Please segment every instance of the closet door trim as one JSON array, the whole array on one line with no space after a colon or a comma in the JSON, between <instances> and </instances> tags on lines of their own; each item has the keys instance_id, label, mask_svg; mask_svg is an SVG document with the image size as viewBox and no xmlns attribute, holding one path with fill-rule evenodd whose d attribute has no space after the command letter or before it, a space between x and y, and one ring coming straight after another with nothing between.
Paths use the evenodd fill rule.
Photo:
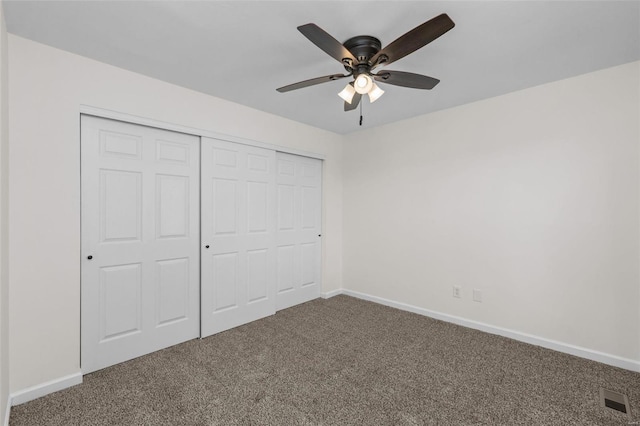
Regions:
<instances>
[{"instance_id":1,"label":"closet door trim","mask_svg":"<svg viewBox=\"0 0 640 426\"><path fill-rule=\"evenodd\" d=\"M129 114L87 105L80 105L80 114L93 116L101 118L107 118L120 121L177 132L242 144L296 155L324 160L326 156L322 154L268 143L253 140L246 138L238 137L204 129L196 128Z\"/></svg>"}]
</instances>

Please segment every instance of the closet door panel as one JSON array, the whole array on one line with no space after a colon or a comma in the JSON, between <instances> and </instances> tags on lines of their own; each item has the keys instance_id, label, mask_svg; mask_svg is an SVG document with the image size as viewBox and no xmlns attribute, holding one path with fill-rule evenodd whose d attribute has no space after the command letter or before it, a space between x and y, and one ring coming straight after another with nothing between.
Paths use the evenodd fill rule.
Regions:
<instances>
[{"instance_id":1,"label":"closet door panel","mask_svg":"<svg viewBox=\"0 0 640 426\"><path fill-rule=\"evenodd\" d=\"M320 279L321 265L321 201L322 161L315 159L278 152L276 157L277 207L277 234L276 238L277 264L277 310L282 309L314 299L319 296L321 285Z\"/></svg>"},{"instance_id":2,"label":"closet door panel","mask_svg":"<svg viewBox=\"0 0 640 426\"><path fill-rule=\"evenodd\" d=\"M81 116L82 263L81 267L81 360L84 374L197 337L199 332L199 137L90 116Z\"/></svg>"},{"instance_id":3,"label":"closet door panel","mask_svg":"<svg viewBox=\"0 0 640 426\"><path fill-rule=\"evenodd\" d=\"M202 138L201 244L201 325L203 337L271 315L275 312L275 151L208 138Z\"/></svg>"}]
</instances>

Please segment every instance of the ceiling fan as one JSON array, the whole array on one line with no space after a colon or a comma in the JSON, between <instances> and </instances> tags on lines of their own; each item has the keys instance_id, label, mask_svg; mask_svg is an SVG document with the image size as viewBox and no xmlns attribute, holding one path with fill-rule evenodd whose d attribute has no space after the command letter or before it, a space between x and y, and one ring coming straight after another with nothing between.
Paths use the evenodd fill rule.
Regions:
<instances>
[{"instance_id":1,"label":"ceiling fan","mask_svg":"<svg viewBox=\"0 0 640 426\"><path fill-rule=\"evenodd\" d=\"M454 27L454 23L447 14L441 14L422 24L403 35L382 49L380 40L371 36L363 35L350 38L342 44L315 24L311 23L297 27L299 31L317 46L342 64L348 73L344 74L335 74L314 78L281 87L275 90L281 93L353 76L353 80L338 95L345 100L344 111L354 110L360 102L362 95L368 94L371 103L377 100L384 92L375 82L420 89L432 89L440 80L424 75L400 71L383 70L374 75L372 71L378 66L390 64L410 54L436 39Z\"/></svg>"}]
</instances>

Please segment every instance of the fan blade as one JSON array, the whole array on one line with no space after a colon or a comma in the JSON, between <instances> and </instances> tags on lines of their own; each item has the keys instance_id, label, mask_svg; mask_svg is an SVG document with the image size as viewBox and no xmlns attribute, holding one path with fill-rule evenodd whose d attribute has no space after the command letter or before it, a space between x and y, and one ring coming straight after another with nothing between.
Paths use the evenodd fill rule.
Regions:
<instances>
[{"instance_id":1,"label":"fan blade","mask_svg":"<svg viewBox=\"0 0 640 426\"><path fill-rule=\"evenodd\" d=\"M353 110L357 108L361 100L362 95L356 92L352 100L351 104L345 101L344 104L344 112Z\"/></svg>"},{"instance_id":2,"label":"fan blade","mask_svg":"<svg viewBox=\"0 0 640 426\"><path fill-rule=\"evenodd\" d=\"M376 81L399 86L421 89L432 89L441 81L435 78L419 74L397 71L384 70L373 76Z\"/></svg>"},{"instance_id":3,"label":"fan blade","mask_svg":"<svg viewBox=\"0 0 640 426\"><path fill-rule=\"evenodd\" d=\"M297 27L299 31L313 43L332 57L345 65L354 66L358 62L351 52L343 46L340 42L316 25L312 23L311 23Z\"/></svg>"},{"instance_id":4,"label":"fan blade","mask_svg":"<svg viewBox=\"0 0 640 426\"><path fill-rule=\"evenodd\" d=\"M275 89L279 92L282 93L323 83L340 79L350 75L334 74L315 78L299 82L285 86Z\"/></svg>"},{"instance_id":5,"label":"fan blade","mask_svg":"<svg viewBox=\"0 0 640 426\"><path fill-rule=\"evenodd\" d=\"M454 27L455 23L451 20L447 14L442 14L422 24L400 37L381 50L370 59L370 64L375 65L379 59L380 63L389 64L400 59L417 50L441 36Z\"/></svg>"}]
</instances>

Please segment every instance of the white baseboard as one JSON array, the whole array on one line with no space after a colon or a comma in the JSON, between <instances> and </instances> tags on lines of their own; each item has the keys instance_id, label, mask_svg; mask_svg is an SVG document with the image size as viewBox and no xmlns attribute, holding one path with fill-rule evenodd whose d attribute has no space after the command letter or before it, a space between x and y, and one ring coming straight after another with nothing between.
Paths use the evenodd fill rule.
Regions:
<instances>
[{"instance_id":1,"label":"white baseboard","mask_svg":"<svg viewBox=\"0 0 640 426\"><path fill-rule=\"evenodd\" d=\"M343 294L365 300L451 323L524 342L587 359L636 372L640 372L640 361L625 358L545 338L463 318L422 308L415 306L347 289L343 289L327 293L327 298L340 294Z\"/></svg>"},{"instance_id":2,"label":"white baseboard","mask_svg":"<svg viewBox=\"0 0 640 426\"><path fill-rule=\"evenodd\" d=\"M323 299L327 299L338 295L341 294L343 294L343 289L337 289L335 290L330 291L326 292L323 292L320 294Z\"/></svg>"},{"instance_id":3,"label":"white baseboard","mask_svg":"<svg viewBox=\"0 0 640 426\"><path fill-rule=\"evenodd\" d=\"M15 406L38 398L57 391L82 383L82 372L78 372L73 374L69 375L27 388L11 394L10 399L11 406Z\"/></svg>"}]
</instances>

